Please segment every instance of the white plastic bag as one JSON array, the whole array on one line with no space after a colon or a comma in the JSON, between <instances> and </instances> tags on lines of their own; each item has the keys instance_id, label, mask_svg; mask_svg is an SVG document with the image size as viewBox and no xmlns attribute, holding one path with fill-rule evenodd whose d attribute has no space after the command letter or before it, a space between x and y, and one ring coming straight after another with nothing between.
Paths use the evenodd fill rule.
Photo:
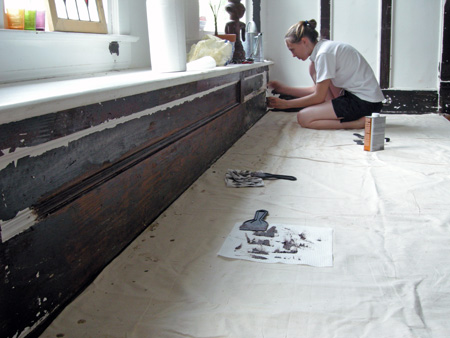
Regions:
<instances>
[{"instance_id":1,"label":"white plastic bag","mask_svg":"<svg viewBox=\"0 0 450 338\"><path fill-rule=\"evenodd\" d=\"M216 62L216 66L223 66L230 62L232 58L233 48L232 43L226 40L221 39L215 36L210 35L206 35L202 40L192 46L187 56L188 63L206 56L211 56Z\"/></svg>"}]
</instances>

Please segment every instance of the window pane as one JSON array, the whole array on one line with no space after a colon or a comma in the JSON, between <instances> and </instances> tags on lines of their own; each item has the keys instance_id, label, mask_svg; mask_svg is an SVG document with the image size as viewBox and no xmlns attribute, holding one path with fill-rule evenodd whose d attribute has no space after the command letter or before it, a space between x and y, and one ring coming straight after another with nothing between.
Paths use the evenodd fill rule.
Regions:
<instances>
[{"instance_id":1,"label":"window pane","mask_svg":"<svg viewBox=\"0 0 450 338\"><path fill-rule=\"evenodd\" d=\"M69 19L74 20L79 20L79 17L77 5L75 0L67 0L65 1Z\"/></svg>"},{"instance_id":2,"label":"window pane","mask_svg":"<svg viewBox=\"0 0 450 338\"><path fill-rule=\"evenodd\" d=\"M228 2L227 0L199 0L200 23L200 27L205 31L210 32L214 32L214 19L213 8L217 15L217 23L218 33L224 33L226 23L230 20L229 15L225 9ZM213 9L210 9L212 5Z\"/></svg>"},{"instance_id":3,"label":"window pane","mask_svg":"<svg viewBox=\"0 0 450 338\"><path fill-rule=\"evenodd\" d=\"M67 19L67 13L65 4L65 0L55 0L55 5L57 13L58 18Z\"/></svg>"},{"instance_id":4,"label":"window pane","mask_svg":"<svg viewBox=\"0 0 450 338\"><path fill-rule=\"evenodd\" d=\"M87 5L85 0L77 0L77 4L80 20L85 21L91 21L90 18Z\"/></svg>"},{"instance_id":5,"label":"window pane","mask_svg":"<svg viewBox=\"0 0 450 338\"><path fill-rule=\"evenodd\" d=\"M97 7L97 3L95 0L91 0L87 1L87 0L85 1L88 2L89 11L90 15L90 20L95 22L99 22L100 20ZM104 8L105 14L107 13L106 8ZM106 4L106 1L105 2Z\"/></svg>"},{"instance_id":6,"label":"window pane","mask_svg":"<svg viewBox=\"0 0 450 338\"><path fill-rule=\"evenodd\" d=\"M56 9L58 18L74 20L79 21L85 21L100 22L97 6L96 0L55 0Z\"/></svg>"}]
</instances>

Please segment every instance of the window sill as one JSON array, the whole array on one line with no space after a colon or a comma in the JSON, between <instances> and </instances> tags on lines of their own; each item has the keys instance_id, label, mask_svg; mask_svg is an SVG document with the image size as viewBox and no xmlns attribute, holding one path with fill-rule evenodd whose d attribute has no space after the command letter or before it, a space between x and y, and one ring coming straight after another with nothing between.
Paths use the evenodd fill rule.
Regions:
<instances>
[{"instance_id":1,"label":"window sill","mask_svg":"<svg viewBox=\"0 0 450 338\"><path fill-rule=\"evenodd\" d=\"M31 31L25 30L0 29L0 40L22 40L45 41L67 41L68 39L72 40L93 41L107 41L130 42L135 42L139 40L139 37L127 35L105 34L84 33L66 32Z\"/></svg>"},{"instance_id":2,"label":"window sill","mask_svg":"<svg viewBox=\"0 0 450 338\"><path fill-rule=\"evenodd\" d=\"M38 79L78 76L80 74L90 74L102 72L116 71L130 68L132 46L139 38L134 36L84 33L51 32L29 31L0 30L0 50L5 56L0 64L0 83L7 84L13 84L20 81L30 81ZM112 53L110 44L114 41L120 45L120 52Z\"/></svg>"},{"instance_id":3,"label":"window sill","mask_svg":"<svg viewBox=\"0 0 450 338\"><path fill-rule=\"evenodd\" d=\"M73 77L22 82L13 84L0 85L0 124L8 123L84 105L93 104L178 85L186 83L240 72L273 64L271 61L240 65L230 65L203 71L191 71L172 73L160 73L149 70L140 70L111 72L99 74L94 74L88 77Z\"/></svg>"}]
</instances>

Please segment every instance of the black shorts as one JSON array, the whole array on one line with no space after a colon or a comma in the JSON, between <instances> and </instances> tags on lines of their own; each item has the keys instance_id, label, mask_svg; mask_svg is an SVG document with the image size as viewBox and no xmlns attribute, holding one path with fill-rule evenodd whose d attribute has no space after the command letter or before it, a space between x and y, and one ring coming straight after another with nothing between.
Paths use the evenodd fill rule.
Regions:
<instances>
[{"instance_id":1,"label":"black shorts","mask_svg":"<svg viewBox=\"0 0 450 338\"><path fill-rule=\"evenodd\" d=\"M366 101L361 99L347 91L344 91L344 94L332 100L333 108L337 117L341 118L341 122L348 122L357 120L365 116L370 116L374 112L380 112L383 106L382 102L377 102L375 103Z\"/></svg>"}]
</instances>

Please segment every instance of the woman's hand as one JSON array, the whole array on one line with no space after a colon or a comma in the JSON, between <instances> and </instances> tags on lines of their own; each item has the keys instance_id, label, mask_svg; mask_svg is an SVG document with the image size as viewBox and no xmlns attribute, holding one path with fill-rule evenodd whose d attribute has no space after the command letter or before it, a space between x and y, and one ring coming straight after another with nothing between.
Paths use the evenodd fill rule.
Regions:
<instances>
[{"instance_id":1,"label":"woman's hand","mask_svg":"<svg viewBox=\"0 0 450 338\"><path fill-rule=\"evenodd\" d=\"M269 81L267 85L268 88L273 90L275 92L280 94L284 94L283 91L285 87L281 82L277 81Z\"/></svg>"},{"instance_id":2,"label":"woman's hand","mask_svg":"<svg viewBox=\"0 0 450 338\"><path fill-rule=\"evenodd\" d=\"M289 104L288 100L284 100L277 97L268 97L267 99L267 103L268 107L282 110L285 109L291 108L289 105Z\"/></svg>"}]
</instances>

